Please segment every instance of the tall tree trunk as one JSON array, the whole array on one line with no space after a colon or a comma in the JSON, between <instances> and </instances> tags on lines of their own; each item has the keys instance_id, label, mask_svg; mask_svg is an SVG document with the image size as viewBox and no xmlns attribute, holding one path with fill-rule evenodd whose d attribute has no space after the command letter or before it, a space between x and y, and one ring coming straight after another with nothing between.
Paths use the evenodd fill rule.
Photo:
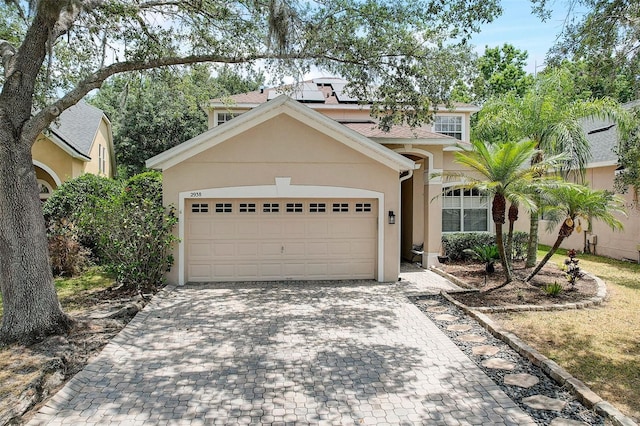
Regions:
<instances>
[{"instance_id":1,"label":"tall tree trunk","mask_svg":"<svg viewBox=\"0 0 640 426\"><path fill-rule=\"evenodd\" d=\"M46 126L46 122L34 123L31 117L35 84L46 54L46 47L49 37L56 32L55 25L65 2L44 1L37 3L37 12L19 49L2 58L5 72L5 80L0 93L0 290L2 294L4 310L0 330L0 340L7 342L29 342L50 334L61 333L70 328L71 320L63 312L58 301L50 268L45 227L31 154L31 148L37 136Z\"/></svg>"},{"instance_id":2,"label":"tall tree trunk","mask_svg":"<svg viewBox=\"0 0 640 426\"><path fill-rule=\"evenodd\" d=\"M12 135L7 131L6 123L0 123L0 288L2 293L4 309L0 331L0 339L5 342L21 341L29 342L50 334L61 333L69 328L71 321L63 312L57 298L49 262L45 225L38 193L37 184L31 156L31 146L11 139Z\"/></svg>"},{"instance_id":3,"label":"tall tree trunk","mask_svg":"<svg viewBox=\"0 0 640 426\"><path fill-rule=\"evenodd\" d=\"M571 221L572 225L567 225L566 220L562 225L559 231L558 236L554 244L549 251L540 262L532 272L527 277L525 281L528 282L534 277L535 277L557 250L560 246L564 239L571 235L574 229L573 218Z\"/></svg>"},{"instance_id":4,"label":"tall tree trunk","mask_svg":"<svg viewBox=\"0 0 640 426\"><path fill-rule=\"evenodd\" d=\"M527 255L525 267L528 268L535 266L537 260L538 240L539 218L538 212L532 212L530 215L530 227L528 240Z\"/></svg>"}]
</instances>

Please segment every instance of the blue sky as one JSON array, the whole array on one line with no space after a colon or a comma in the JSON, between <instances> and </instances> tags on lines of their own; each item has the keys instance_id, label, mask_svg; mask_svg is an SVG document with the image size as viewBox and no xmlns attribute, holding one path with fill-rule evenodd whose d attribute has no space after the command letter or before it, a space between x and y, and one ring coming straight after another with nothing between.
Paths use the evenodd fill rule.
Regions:
<instances>
[{"instance_id":1,"label":"blue sky","mask_svg":"<svg viewBox=\"0 0 640 426\"><path fill-rule=\"evenodd\" d=\"M472 38L472 42L480 56L484 53L485 45L492 47L501 46L506 42L521 50L525 50L529 53L527 71L533 73L537 64L539 72L543 67L546 53L554 43L564 24L567 14L565 2L561 0L557 0L551 3L554 10L552 17L544 23L536 16L531 14L531 3L527 0L502 0L503 14L491 24L484 25L481 32Z\"/></svg>"}]
</instances>

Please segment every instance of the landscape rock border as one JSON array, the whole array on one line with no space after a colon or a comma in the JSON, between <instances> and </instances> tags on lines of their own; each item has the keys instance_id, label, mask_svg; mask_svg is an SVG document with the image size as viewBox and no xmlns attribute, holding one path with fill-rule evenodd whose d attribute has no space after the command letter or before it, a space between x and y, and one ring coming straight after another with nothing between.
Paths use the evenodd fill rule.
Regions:
<instances>
[{"instance_id":1,"label":"landscape rock border","mask_svg":"<svg viewBox=\"0 0 640 426\"><path fill-rule=\"evenodd\" d=\"M441 295L450 302L469 315L494 336L507 344L518 353L540 368L560 385L568 388L582 404L594 410L617 426L639 426L633 420L623 414L611 404L604 400L594 392L584 383L571 375L556 363L545 356L512 333L506 330L489 318L484 312L505 312L505 310L490 310L486 307L483 312L478 308L471 308L456 300L446 291L442 291ZM592 305L601 303L606 295L606 286L602 280L594 276L598 286L598 295L587 300L588 304L574 303L559 305L541 306L540 308L552 308L550 309L534 309L541 310L576 309ZM526 305L521 307L520 311L530 311L532 306ZM598 303L594 300L599 298Z\"/></svg>"},{"instance_id":2,"label":"landscape rock border","mask_svg":"<svg viewBox=\"0 0 640 426\"><path fill-rule=\"evenodd\" d=\"M470 308L480 312L493 313L531 311L551 311L564 310L581 309L593 306L599 305L603 302L607 295L606 284L597 276L587 273L588 276L596 281L597 290L595 296L583 300L585 301L560 304L542 305L510 305L502 306L474 307ZM464 288L461 292L475 292L479 291L463 281L452 275L438 268L431 267L430 270L439 275L451 281L455 284Z\"/></svg>"}]
</instances>

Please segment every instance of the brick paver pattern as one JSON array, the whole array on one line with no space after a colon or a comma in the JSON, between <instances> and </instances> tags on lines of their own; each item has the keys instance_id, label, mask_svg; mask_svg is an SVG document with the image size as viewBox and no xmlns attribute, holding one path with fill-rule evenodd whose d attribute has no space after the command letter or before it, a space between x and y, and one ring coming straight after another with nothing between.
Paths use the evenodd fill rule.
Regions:
<instances>
[{"instance_id":1,"label":"brick paver pattern","mask_svg":"<svg viewBox=\"0 0 640 426\"><path fill-rule=\"evenodd\" d=\"M192 285L164 290L81 372L72 379L32 420L31 424L322 424L534 425L534 421L511 400L423 314L403 294L402 283L393 285L365 281L348 283L216 284Z\"/></svg>"}]
</instances>

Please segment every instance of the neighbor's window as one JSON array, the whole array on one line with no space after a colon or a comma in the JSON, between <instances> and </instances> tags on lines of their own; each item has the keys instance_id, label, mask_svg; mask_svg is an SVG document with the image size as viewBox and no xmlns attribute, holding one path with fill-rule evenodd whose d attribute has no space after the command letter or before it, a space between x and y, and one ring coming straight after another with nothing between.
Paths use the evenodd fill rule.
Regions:
<instances>
[{"instance_id":1,"label":"neighbor's window","mask_svg":"<svg viewBox=\"0 0 640 426\"><path fill-rule=\"evenodd\" d=\"M240 113L232 112L218 112L216 116L216 121L217 125L223 124L240 115Z\"/></svg>"},{"instance_id":2,"label":"neighbor's window","mask_svg":"<svg viewBox=\"0 0 640 426\"><path fill-rule=\"evenodd\" d=\"M99 173L104 173L105 169L104 171L103 153L103 149L101 144L99 144L98 151L98 159Z\"/></svg>"},{"instance_id":3,"label":"neighbor's window","mask_svg":"<svg viewBox=\"0 0 640 426\"><path fill-rule=\"evenodd\" d=\"M487 196L482 194L477 190L468 190L443 188L442 232L465 232L488 231L489 207L489 200Z\"/></svg>"},{"instance_id":4,"label":"neighbor's window","mask_svg":"<svg viewBox=\"0 0 640 426\"><path fill-rule=\"evenodd\" d=\"M435 132L453 137L457 139L462 140L462 116L435 116L434 128Z\"/></svg>"}]
</instances>

